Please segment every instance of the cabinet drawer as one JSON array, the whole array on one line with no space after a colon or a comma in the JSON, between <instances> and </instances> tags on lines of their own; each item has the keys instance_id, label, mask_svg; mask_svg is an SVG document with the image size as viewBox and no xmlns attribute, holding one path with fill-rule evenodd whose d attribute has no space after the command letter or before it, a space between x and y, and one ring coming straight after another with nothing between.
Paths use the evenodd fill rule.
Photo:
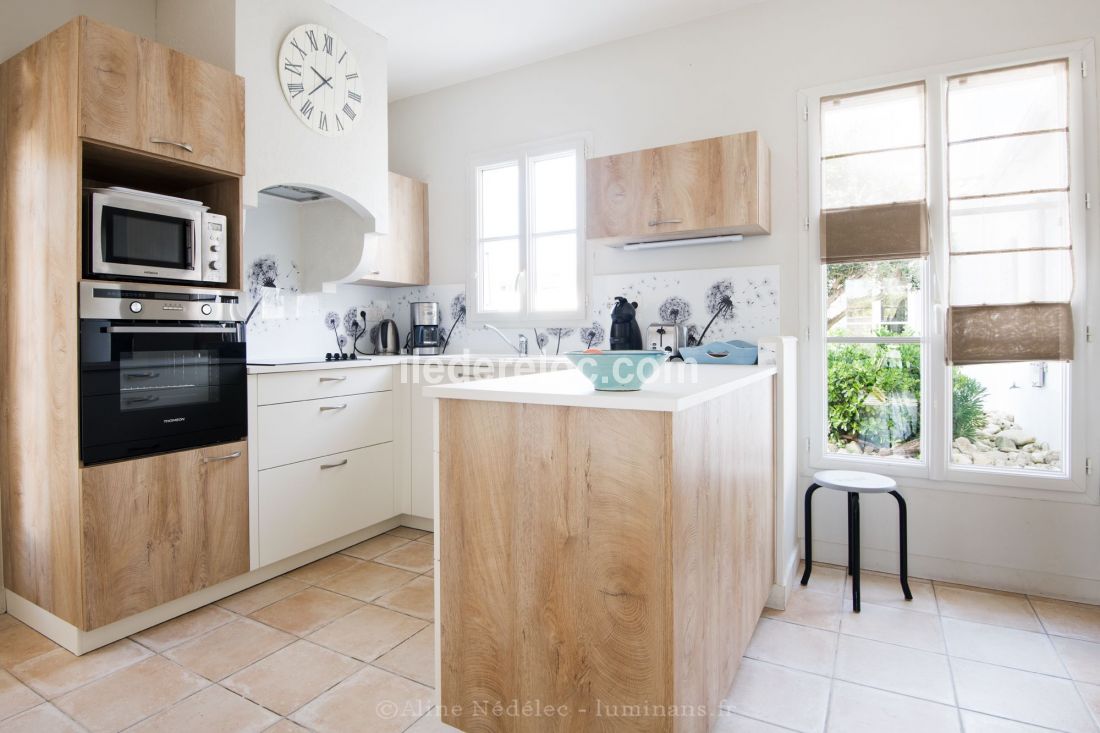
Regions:
<instances>
[{"instance_id":1,"label":"cabinet drawer","mask_svg":"<svg viewBox=\"0 0 1100 733\"><path fill-rule=\"evenodd\" d=\"M258 490L258 542L261 567L390 518L395 514L393 485L392 442L267 470L260 471Z\"/></svg>"},{"instance_id":2,"label":"cabinet drawer","mask_svg":"<svg viewBox=\"0 0 1100 733\"><path fill-rule=\"evenodd\" d=\"M258 404L264 405L390 390L392 386L392 366L316 370L301 372L287 372L260 375L258 381Z\"/></svg>"},{"instance_id":3,"label":"cabinet drawer","mask_svg":"<svg viewBox=\"0 0 1100 733\"><path fill-rule=\"evenodd\" d=\"M379 392L265 406L259 407L257 444L259 469L263 469L364 447L392 440L392 392Z\"/></svg>"}]
</instances>

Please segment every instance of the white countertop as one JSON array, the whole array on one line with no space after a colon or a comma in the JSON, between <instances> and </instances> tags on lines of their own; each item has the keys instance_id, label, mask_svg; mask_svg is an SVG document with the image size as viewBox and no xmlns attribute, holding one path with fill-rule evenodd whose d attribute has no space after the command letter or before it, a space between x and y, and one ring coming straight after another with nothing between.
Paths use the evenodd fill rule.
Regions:
<instances>
[{"instance_id":1,"label":"white countertop","mask_svg":"<svg viewBox=\"0 0 1100 733\"><path fill-rule=\"evenodd\" d=\"M501 354L449 354L441 356L384 355L374 356L362 356L355 360L325 361L282 360L278 359L249 361L247 368L247 374L256 374L365 367L389 366L402 364L433 365L490 366L500 364L567 364L568 360L562 356L524 356Z\"/></svg>"},{"instance_id":2,"label":"white countertop","mask_svg":"<svg viewBox=\"0 0 1100 733\"><path fill-rule=\"evenodd\" d=\"M664 364L653 380L638 391L628 392L596 391L588 380L575 368L529 375L424 387L424 393L427 397L565 406L671 412L681 411L739 389L748 384L768 378L777 372L774 366L693 365L676 362Z\"/></svg>"}]
</instances>

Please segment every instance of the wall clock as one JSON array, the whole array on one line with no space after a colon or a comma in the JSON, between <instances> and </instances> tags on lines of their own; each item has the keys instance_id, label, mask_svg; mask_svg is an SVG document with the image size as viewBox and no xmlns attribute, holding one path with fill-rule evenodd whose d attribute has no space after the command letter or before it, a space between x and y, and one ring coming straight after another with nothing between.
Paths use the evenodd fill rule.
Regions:
<instances>
[{"instance_id":1,"label":"wall clock","mask_svg":"<svg viewBox=\"0 0 1100 733\"><path fill-rule=\"evenodd\" d=\"M279 80L285 99L298 119L313 131L328 136L340 135L350 129L362 114L362 86L356 59L349 48L333 31L317 24L304 24L290 31L281 45L278 58Z\"/></svg>"}]
</instances>

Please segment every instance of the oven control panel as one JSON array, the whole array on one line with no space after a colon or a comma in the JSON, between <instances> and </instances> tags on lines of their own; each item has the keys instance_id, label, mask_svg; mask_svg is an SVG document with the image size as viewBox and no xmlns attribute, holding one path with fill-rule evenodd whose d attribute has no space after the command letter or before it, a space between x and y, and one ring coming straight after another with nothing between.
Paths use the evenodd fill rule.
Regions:
<instances>
[{"instance_id":1,"label":"oven control panel","mask_svg":"<svg viewBox=\"0 0 1100 733\"><path fill-rule=\"evenodd\" d=\"M202 220L203 231L202 236L202 254L203 272L202 281L209 282L223 283L227 281L227 270L223 256L226 247L225 242L227 231L227 221L226 216L209 212L204 212Z\"/></svg>"},{"instance_id":2,"label":"oven control panel","mask_svg":"<svg viewBox=\"0 0 1100 733\"><path fill-rule=\"evenodd\" d=\"M241 321L240 291L153 285L135 285L84 281L80 283L79 318L88 319L228 323Z\"/></svg>"}]
</instances>

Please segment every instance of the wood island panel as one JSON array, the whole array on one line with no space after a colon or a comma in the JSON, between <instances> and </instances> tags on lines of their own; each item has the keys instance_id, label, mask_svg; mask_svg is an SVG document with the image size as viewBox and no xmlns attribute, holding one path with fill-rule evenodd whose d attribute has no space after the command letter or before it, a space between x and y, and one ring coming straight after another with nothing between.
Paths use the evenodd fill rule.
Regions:
<instances>
[{"instance_id":1,"label":"wood island panel","mask_svg":"<svg viewBox=\"0 0 1100 733\"><path fill-rule=\"evenodd\" d=\"M440 399L440 548L441 698L443 721L465 731L504 733L599 731L706 733L734 676L773 581L773 380L765 380L681 413L652 412ZM492 704L564 706L568 714L493 714Z\"/></svg>"}]
</instances>

